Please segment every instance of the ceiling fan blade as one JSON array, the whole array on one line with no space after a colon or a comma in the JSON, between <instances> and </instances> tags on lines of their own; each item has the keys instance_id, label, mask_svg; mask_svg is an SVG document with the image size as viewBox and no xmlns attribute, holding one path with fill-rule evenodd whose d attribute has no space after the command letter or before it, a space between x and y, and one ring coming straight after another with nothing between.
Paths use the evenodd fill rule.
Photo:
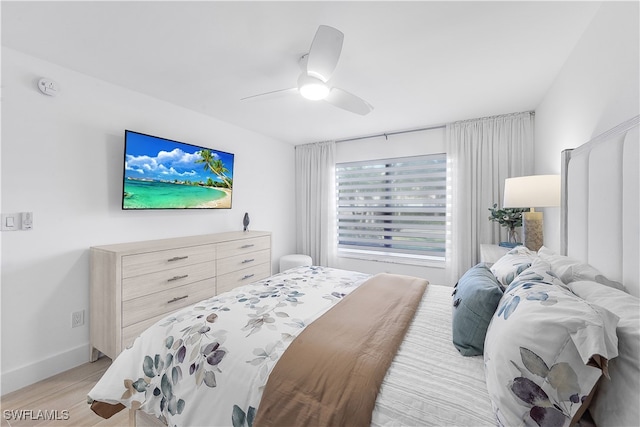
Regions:
<instances>
[{"instance_id":1,"label":"ceiling fan blade","mask_svg":"<svg viewBox=\"0 0 640 427\"><path fill-rule=\"evenodd\" d=\"M373 110L373 106L364 100L348 92L338 88L332 88L329 94L325 99L325 100L333 105L343 109L363 116L368 114Z\"/></svg>"},{"instance_id":2,"label":"ceiling fan blade","mask_svg":"<svg viewBox=\"0 0 640 427\"><path fill-rule=\"evenodd\" d=\"M242 101L255 98L260 97L277 94L296 93L298 92L298 88L288 88L286 89L281 89L262 93L245 97L241 98L240 100Z\"/></svg>"},{"instance_id":3,"label":"ceiling fan blade","mask_svg":"<svg viewBox=\"0 0 640 427\"><path fill-rule=\"evenodd\" d=\"M320 25L316 33L310 48L307 60L307 73L312 76L318 78L326 83L330 78L337 65L341 52L344 38L344 34L335 28L324 25Z\"/></svg>"}]
</instances>

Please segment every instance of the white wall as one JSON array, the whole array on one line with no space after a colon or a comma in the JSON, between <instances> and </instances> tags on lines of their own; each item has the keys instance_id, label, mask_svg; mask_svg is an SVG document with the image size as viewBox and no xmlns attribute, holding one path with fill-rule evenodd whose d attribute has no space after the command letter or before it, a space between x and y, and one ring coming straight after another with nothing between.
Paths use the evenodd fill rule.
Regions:
<instances>
[{"instance_id":1,"label":"white wall","mask_svg":"<svg viewBox=\"0 0 640 427\"><path fill-rule=\"evenodd\" d=\"M640 69L640 44L639 2L604 2L569 57L552 86L536 110L535 131L535 174L560 173L561 167L560 159L562 150L576 147L616 125L640 113ZM560 249L560 208L547 208L545 212L545 245L557 251Z\"/></svg>"},{"instance_id":2,"label":"white wall","mask_svg":"<svg viewBox=\"0 0 640 427\"><path fill-rule=\"evenodd\" d=\"M381 137L344 142L336 144L336 163L347 162L430 154L446 152L445 133L444 127L432 130L392 135L387 138ZM338 257L334 267L365 272L373 274L384 272L411 275L422 277L435 284L446 284L444 265L421 266L387 262L376 262L343 257Z\"/></svg>"},{"instance_id":3,"label":"white wall","mask_svg":"<svg viewBox=\"0 0 640 427\"><path fill-rule=\"evenodd\" d=\"M88 361L88 326L71 329L71 312L84 309L88 321L89 293L89 247L95 245L235 230L240 230L244 212L250 212L252 229L273 231L273 271L279 257L295 250L294 213L294 147L174 105L111 84L2 47L2 212L33 211L34 230L2 233L1 337L2 341L2 394ZM123 143L124 128L235 153L233 209L218 211L121 211ZM42 76L60 83L61 93L56 97L43 96L35 85Z\"/></svg>"}]
</instances>

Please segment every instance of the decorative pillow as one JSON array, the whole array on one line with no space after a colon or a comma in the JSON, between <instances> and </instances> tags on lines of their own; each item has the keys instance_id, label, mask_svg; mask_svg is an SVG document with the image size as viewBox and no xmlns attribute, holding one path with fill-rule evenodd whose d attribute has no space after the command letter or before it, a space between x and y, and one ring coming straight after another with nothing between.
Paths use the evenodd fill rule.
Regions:
<instances>
[{"instance_id":1,"label":"decorative pillow","mask_svg":"<svg viewBox=\"0 0 640 427\"><path fill-rule=\"evenodd\" d=\"M516 276L531 266L532 262L537 258L537 254L524 246L518 246L508 252L490 267L491 271L504 288L508 287Z\"/></svg>"},{"instance_id":2,"label":"decorative pillow","mask_svg":"<svg viewBox=\"0 0 640 427\"><path fill-rule=\"evenodd\" d=\"M483 354L485 337L488 326L502 296L503 292L496 278L485 264L480 263L466 272L456 285L453 295L453 302L454 306L452 318L452 326L453 344L463 356L474 356Z\"/></svg>"},{"instance_id":3,"label":"decorative pillow","mask_svg":"<svg viewBox=\"0 0 640 427\"><path fill-rule=\"evenodd\" d=\"M543 245L538 252L538 256L544 260L550 263L552 271L565 283L577 281L592 281L627 292L621 283L609 280L602 273L592 266L570 257L557 254Z\"/></svg>"},{"instance_id":4,"label":"decorative pillow","mask_svg":"<svg viewBox=\"0 0 640 427\"><path fill-rule=\"evenodd\" d=\"M569 288L576 294L590 303L596 304L616 314L620 319L617 327L618 345L619 356L611 361L608 366L610 379L601 381L589 409L597 427L630 426L640 425L640 386L640 368L639 364L640 356L640 299L619 290L610 288L601 284L590 281L569 282Z\"/></svg>"},{"instance_id":5,"label":"decorative pillow","mask_svg":"<svg viewBox=\"0 0 640 427\"><path fill-rule=\"evenodd\" d=\"M592 392L602 374L606 374L607 360L616 357L618 353L615 329L619 318L606 310L586 302L559 285L560 281L550 270L549 264L538 260L532 267L518 276L504 294L486 334L484 359L488 390L499 425L511 425L568 426L574 420L578 420L585 410Z\"/></svg>"}]
</instances>

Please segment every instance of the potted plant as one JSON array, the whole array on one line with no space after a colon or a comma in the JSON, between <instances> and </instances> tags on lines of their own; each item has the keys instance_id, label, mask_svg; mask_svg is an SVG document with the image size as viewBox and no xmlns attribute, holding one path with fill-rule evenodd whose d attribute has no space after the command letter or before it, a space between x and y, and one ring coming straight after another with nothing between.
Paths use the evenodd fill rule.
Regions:
<instances>
[{"instance_id":1,"label":"potted plant","mask_svg":"<svg viewBox=\"0 0 640 427\"><path fill-rule=\"evenodd\" d=\"M518 234L515 229L522 226L522 212L529 212L529 208L503 208L501 209L497 208L497 204L494 204L492 208L488 208L491 214L489 217L489 221L497 222L508 230L508 242L500 242L500 246L509 247L514 247L522 243L518 242Z\"/></svg>"}]
</instances>

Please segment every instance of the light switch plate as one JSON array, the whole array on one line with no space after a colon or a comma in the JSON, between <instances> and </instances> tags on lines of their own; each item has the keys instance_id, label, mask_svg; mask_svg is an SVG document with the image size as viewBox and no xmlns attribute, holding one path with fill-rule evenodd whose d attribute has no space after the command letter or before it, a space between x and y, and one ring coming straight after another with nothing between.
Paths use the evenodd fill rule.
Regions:
<instances>
[{"instance_id":1,"label":"light switch plate","mask_svg":"<svg viewBox=\"0 0 640 427\"><path fill-rule=\"evenodd\" d=\"M1 214L1 231L11 231L20 230L21 218L20 213L12 213L8 214Z\"/></svg>"}]
</instances>

